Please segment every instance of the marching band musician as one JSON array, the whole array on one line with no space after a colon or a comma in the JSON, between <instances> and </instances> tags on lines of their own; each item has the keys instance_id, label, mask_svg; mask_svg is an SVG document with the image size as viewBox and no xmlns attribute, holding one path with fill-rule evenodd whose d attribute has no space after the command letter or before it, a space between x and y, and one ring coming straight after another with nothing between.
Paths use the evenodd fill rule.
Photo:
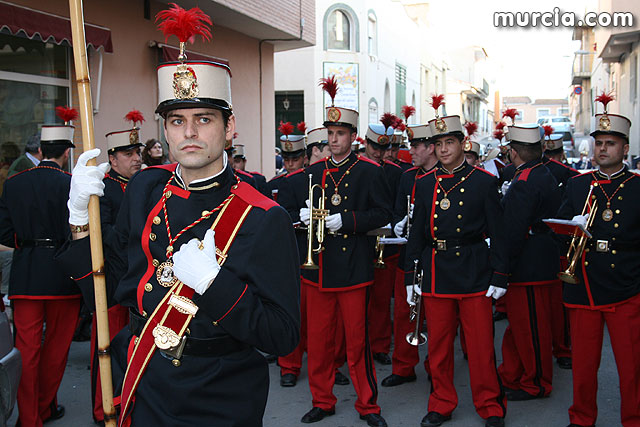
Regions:
<instances>
[{"instance_id":1,"label":"marching band musician","mask_svg":"<svg viewBox=\"0 0 640 427\"><path fill-rule=\"evenodd\" d=\"M313 408L301 418L303 423L313 423L335 413L336 398L332 391L334 379L335 334L337 312L341 314L344 323L347 357L350 375L358 396L354 407L369 426L387 426L377 403L377 388L375 371L367 335L367 295L373 280L372 248L366 233L391 221L390 193L383 169L376 163L352 153L351 146L357 135L358 112L333 105L338 88L335 76L322 79L322 86L332 99L332 104L326 108L324 125L327 129L331 157L309 166L306 172L312 176L312 183L322 187L326 196L325 207L329 212L324 220L327 231L322 250L315 259L318 270L303 270L303 285L307 286L307 311L308 333L308 359L309 383L313 399ZM299 206L300 220L309 226L311 212L308 206L317 207L317 197Z\"/></svg>"},{"instance_id":2,"label":"marching band musician","mask_svg":"<svg viewBox=\"0 0 640 427\"><path fill-rule=\"evenodd\" d=\"M231 154L232 165L237 175L249 174L255 181L255 188L267 197L271 197L271 193L268 191L266 178L261 174L257 172L250 172L246 171L246 167L247 159L245 153L245 147L241 144L234 144Z\"/></svg>"},{"instance_id":3,"label":"marching band musician","mask_svg":"<svg viewBox=\"0 0 640 427\"><path fill-rule=\"evenodd\" d=\"M305 157L305 140L304 129L302 135L296 135L292 134L294 130L293 125L289 122L283 123L282 121L278 129L282 135L280 138L282 149L281 154L283 161L285 172L272 178L268 183L268 188L272 195L274 200L278 201L279 188L283 177L300 170L304 167Z\"/></svg>"},{"instance_id":4,"label":"marching band musician","mask_svg":"<svg viewBox=\"0 0 640 427\"><path fill-rule=\"evenodd\" d=\"M591 426L596 424L597 412L598 369L600 364L603 339L603 327L606 322L618 371L621 401L621 424L626 427L640 425L640 316L640 256L640 211L636 197L640 191L640 179L622 163L629 149L629 132L631 124L628 118L607 112L606 105L613 97L604 94L595 99L605 105L604 113L595 115L596 130L591 134L595 139L594 160L598 166L598 170L578 175L568 181L565 200L559 212L561 218L570 218L579 215L590 194L589 211L593 210L593 222L589 230L593 237L589 239L583 253L578 255L578 266L575 271L579 284L564 284L564 301L569 312L572 350L573 404L569 409L570 426ZM582 216L574 217L584 224L587 220Z\"/></svg>"},{"instance_id":5,"label":"marching band musician","mask_svg":"<svg viewBox=\"0 0 640 427\"><path fill-rule=\"evenodd\" d=\"M299 265L294 235L287 212L244 182L239 182L223 150L235 131L235 117L231 108L230 69L224 64L185 60L184 43L199 34L208 39L210 18L197 8L187 11L176 5L158 14L166 36L180 33L181 51L178 61L158 65L159 103L156 112L164 118L165 135L176 164L146 168L129 181L111 241L105 242L107 274L120 276L117 287L106 291L111 300L131 308L131 323L112 340L111 350L114 372L125 373L115 384L122 384L120 396L121 425L159 425L186 426L199 425L238 426L261 425L267 398L269 379L266 359L255 349L279 355L290 353L297 345L299 330ZM68 203L74 239L58 257L82 289L87 303L93 298L88 235L88 203L90 195L102 195L103 166L85 166L88 159L97 156L99 149L82 154L74 171ZM272 256L274 242L278 242L278 256Z\"/></svg>"},{"instance_id":6,"label":"marching band musician","mask_svg":"<svg viewBox=\"0 0 640 427\"><path fill-rule=\"evenodd\" d=\"M405 338L414 328L409 321L409 306L414 304L411 298L412 294L412 288L407 292L404 283L406 246L401 246L400 251L394 286L394 315L393 319L394 349L392 356L392 374L383 379L381 383L382 387L392 387L416 380L414 368L419 362L418 348L409 344ZM415 125L407 127L407 133L411 147L410 151L415 166L402 174L400 181L394 209L394 218L392 222L394 226L394 232L397 237L406 237L407 225L411 220L409 216L411 212L407 212L407 197L411 198L409 211L412 211L415 199L415 187L418 179L435 168L437 164L437 160L431 138L429 125ZM417 322L422 322L422 318L419 313ZM428 369L428 362L424 365Z\"/></svg>"},{"instance_id":7,"label":"marching band musician","mask_svg":"<svg viewBox=\"0 0 640 427\"><path fill-rule=\"evenodd\" d=\"M421 422L421 427L438 426L449 420L458 402L453 380L453 346L459 319L466 339L472 395L476 411L485 421L485 426L504 426L506 403L496 370L496 360L493 346L492 297L498 299L506 293L507 277L507 261L501 234L503 226L497 179L488 172L470 165L464 160L463 134L459 116L438 117L437 112L443 101L444 95L433 95L432 105L436 110L436 119L430 121L429 125L440 166L417 181L415 206L405 261L406 285L413 286L414 260L418 260L424 274L422 289L416 289L424 298L427 327L429 362L432 379L432 390L429 397L428 412ZM489 249L485 242L485 234L493 240Z\"/></svg>"}]
</instances>

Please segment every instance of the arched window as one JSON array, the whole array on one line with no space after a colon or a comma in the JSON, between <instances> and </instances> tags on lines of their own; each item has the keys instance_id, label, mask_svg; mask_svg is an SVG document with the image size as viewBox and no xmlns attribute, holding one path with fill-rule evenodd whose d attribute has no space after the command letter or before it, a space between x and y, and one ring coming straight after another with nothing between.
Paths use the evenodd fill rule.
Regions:
<instances>
[{"instance_id":1,"label":"arched window","mask_svg":"<svg viewBox=\"0 0 640 427\"><path fill-rule=\"evenodd\" d=\"M375 98L371 98L369 101L368 108L368 115L369 123L377 123L379 120L378 104Z\"/></svg>"},{"instance_id":2,"label":"arched window","mask_svg":"<svg viewBox=\"0 0 640 427\"><path fill-rule=\"evenodd\" d=\"M335 3L328 8L325 13L323 23L324 43L324 49L329 50L352 51L359 52L359 25L357 16L353 10L349 5L342 3Z\"/></svg>"},{"instance_id":3,"label":"arched window","mask_svg":"<svg viewBox=\"0 0 640 427\"><path fill-rule=\"evenodd\" d=\"M377 46L377 18L374 12L371 9L368 14L368 24L367 28L368 36L368 51L369 55L373 56L377 56L378 51Z\"/></svg>"},{"instance_id":4,"label":"arched window","mask_svg":"<svg viewBox=\"0 0 640 427\"><path fill-rule=\"evenodd\" d=\"M338 50L350 50L351 33L350 28L350 23L347 14L340 10L336 10L329 15L327 32L328 38L328 48Z\"/></svg>"}]
</instances>

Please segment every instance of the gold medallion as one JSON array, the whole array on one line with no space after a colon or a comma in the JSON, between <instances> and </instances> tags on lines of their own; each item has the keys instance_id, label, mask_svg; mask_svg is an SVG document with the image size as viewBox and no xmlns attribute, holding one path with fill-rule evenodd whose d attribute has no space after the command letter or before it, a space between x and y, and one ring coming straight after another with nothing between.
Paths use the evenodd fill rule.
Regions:
<instances>
[{"instance_id":1,"label":"gold medallion","mask_svg":"<svg viewBox=\"0 0 640 427\"><path fill-rule=\"evenodd\" d=\"M178 280L173 271L173 264L169 259L158 266L156 272L156 277L159 284L164 287L172 287Z\"/></svg>"},{"instance_id":2,"label":"gold medallion","mask_svg":"<svg viewBox=\"0 0 640 427\"><path fill-rule=\"evenodd\" d=\"M131 145L140 143L139 142L139 135L138 128L133 128L129 134L129 142Z\"/></svg>"},{"instance_id":3,"label":"gold medallion","mask_svg":"<svg viewBox=\"0 0 640 427\"><path fill-rule=\"evenodd\" d=\"M285 151L289 152L293 151L293 145L289 140L285 141L284 147Z\"/></svg>"},{"instance_id":4,"label":"gold medallion","mask_svg":"<svg viewBox=\"0 0 640 427\"><path fill-rule=\"evenodd\" d=\"M447 131L447 126L445 122L442 118L437 118L435 124L436 130L440 133L448 132Z\"/></svg>"},{"instance_id":5,"label":"gold medallion","mask_svg":"<svg viewBox=\"0 0 640 427\"><path fill-rule=\"evenodd\" d=\"M441 200L439 205L442 210L448 210L451 204L450 200L446 197Z\"/></svg>"},{"instance_id":6,"label":"gold medallion","mask_svg":"<svg viewBox=\"0 0 640 427\"><path fill-rule=\"evenodd\" d=\"M599 130L608 131L610 130L610 127L611 123L609 118L607 114L605 113L600 117L599 122Z\"/></svg>"},{"instance_id":7,"label":"gold medallion","mask_svg":"<svg viewBox=\"0 0 640 427\"><path fill-rule=\"evenodd\" d=\"M473 147L472 148L472 143L468 140L467 140L464 145L464 151L467 152L471 151Z\"/></svg>"},{"instance_id":8,"label":"gold medallion","mask_svg":"<svg viewBox=\"0 0 640 427\"><path fill-rule=\"evenodd\" d=\"M176 347L180 344L180 336L176 332L169 328L165 326L161 325L156 325L152 331L152 334L154 338L154 342L157 347L162 350L166 350L171 348Z\"/></svg>"},{"instance_id":9,"label":"gold medallion","mask_svg":"<svg viewBox=\"0 0 640 427\"><path fill-rule=\"evenodd\" d=\"M331 201L332 205L337 206L341 203L342 198L341 197L338 193L334 193L331 197Z\"/></svg>"},{"instance_id":10,"label":"gold medallion","mask_svg":"<svg viewBox=\"0 0 640 427\"><path fill-rule=\"evenodd\" d=\"M607 208L602 213L602 219L607 222L611 221L613 218L613 212L611 209Z\"/></svg>"},{"instance_id":11,"label":"gold medallion","mask_svg":"<svg viewBox=\"0 0 640 427\"><path fill-rule=\"evenodd\" d=\"M173 78L173 83L174 97L178 99L191 99L197 97L199 93L199 88L194 70L184 64L179 64Z\"/></svg>"},{"instance_id":12,"label":"gold medallion","mask_svg":"<svg viewBox=\"0 0 640 427\"><path fill-rule=\"evenodd\" d=\"M327 110L327 117L328 121L335 122L336 122L340 119L341 115L341 113L339 109L334 107L332 107Z\"/></svg>"}]
</instances>

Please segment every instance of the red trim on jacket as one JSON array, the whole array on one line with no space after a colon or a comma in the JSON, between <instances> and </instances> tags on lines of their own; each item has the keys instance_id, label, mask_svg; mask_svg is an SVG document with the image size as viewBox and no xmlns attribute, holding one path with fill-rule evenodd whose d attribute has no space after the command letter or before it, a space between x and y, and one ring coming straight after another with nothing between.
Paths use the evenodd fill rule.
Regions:
<instances>
[{"instance_id":1,"label":"red trim on jacket","mask_svg":"<svg viewBox=\"0 0 640 427\"><path fill-rule=\"evenodd\" d=\"M472 166L473 168L477 170L485 173L493 177L496 177L492 173L482 168L476 166Z\"/></svg>"},{"instance_id":2,"label":"red trim on jacket","mask_svg":"<svg viewBox=\"0 0 640 427\"><path fill-rule=\"evenodd\" d=\"M528 169L524 169L519 175L517 181L527 181L532 168L526 168Z\"/></svg>"},{"instance_id":3,"label":"red trim on jacket","mask_svg":"<svg viewBox=\"0 0 640 427\"><path fill-rule=\"evenodd\" d=\"M262 209L267 211L271 208L278 205L275 201L265 196L249 184L241 182L237 186L234 192L239 197L248 204Z\"/></svg>"},{"instance_id":4,"label":"red trim on jacket","mask_svg":"<svg viewBox=\"0 0 640 427\"><path fill-rule=\"evenodd\" d=\"M143 313L143 298L145 291L144 286L152 276L154 274L155 268L153 265L153 258L151 255L149 245L149 236L153 222L153 218L158 215L162 208L162 197L150 212L147 218L141 237L141 244L143 252L147 261L147 269L140 281L137 288L137 300L139 313Z\"/></svg>"},{"instance_id":5,"label":"red trim on jacket","mask_svg":"<svg viewBox=\"0 0 640 427\"><path fill-rule=\"evenodd\" d=\"M394 166L400 169L402 169L399 165L395 163L388 160L385 160L384 162L385 164L389 164Z\"/></svg>"},{"instance_id":6,"label":"red trim on jacket","mask_svg":"<svg viewBox=\"0 0 640 427\"><path fill-rule=\"evenodd\" d=\"M219 322L227 316L235 307L245 294L248 288L248 286L246 283L243 291L236 301L220 318L215 321L218 322Z\"/></svg>"},{"instance_id":7,"label":"red trim on jacket","mask_svg":"<svg viewBox=\"0 0 640 427\"><path fill-rule=\"evenodd\" d=\"M380 164L373 161L364 156L360 155L362 156L358 156L358 159L362 160L360 161L365 161L374 165L381 167L381 165ZM395 166L397 166L396 164Z\"/></svg>"},{"instance_id":8,"label":"red trim on jacket","mask_svg":"<svg viewBox=\"0 0 640 427\"><path fill-rule=\"evenodd\" d=\"M177 167L177 163L170 163L172 164L158 165L153 165L149 166L141 170L143 171L147 169L161 169L166 170L174 173Z\"/></svg>"}]
</instances>

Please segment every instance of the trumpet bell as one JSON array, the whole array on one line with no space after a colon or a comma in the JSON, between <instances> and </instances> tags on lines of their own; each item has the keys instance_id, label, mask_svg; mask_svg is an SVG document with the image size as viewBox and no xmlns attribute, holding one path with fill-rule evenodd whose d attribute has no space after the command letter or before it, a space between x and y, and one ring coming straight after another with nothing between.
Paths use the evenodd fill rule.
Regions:
<instances>
[{"instance_id":1,"label":"trumpet bell","mask_svg":"<svg viewBox=\"0 0 640 427\"><path fill-rule=\"evenodd\" d=\"M427 340L426 334L422 333L416 334L413 332L411 332L406 335L406 339L409 344L413 346L420 346L426 344Z\"/></svg>"},{"instance_id":2,"label":"trumpet bell","mask_svg":"<svg viewBox=\"0 0 640 427\"><path fill-rule=\"evenodd\" d=\"M581 280L574 274L568 271L565 271L558 273L558 278L562 281L566 283L575 285L581 283Z\"/></svg>"},{"instance_id":3,"label":"trumpet bell","mask_svg":"<svg viewBox=\"0 0 640 427\"><path fill-rule=\"evenodd\" d=\"M374 268L379 269L385 269L386 267L386 265L384 261L376 261L374 265Z\"/></svg>"}]
</instances>

